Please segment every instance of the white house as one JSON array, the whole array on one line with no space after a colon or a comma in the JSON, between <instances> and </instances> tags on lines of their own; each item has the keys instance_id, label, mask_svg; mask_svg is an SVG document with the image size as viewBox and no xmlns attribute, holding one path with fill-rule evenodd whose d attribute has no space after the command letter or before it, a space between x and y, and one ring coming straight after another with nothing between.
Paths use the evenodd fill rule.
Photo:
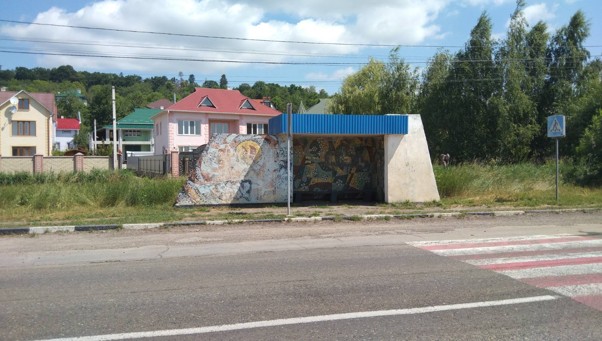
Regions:
<instances>
[{"instance_id":1,"label":"white house","mask_svg":"<svg viewBox=\"0 0 602 341\"><path fill-rule=\"evenodd\" d=\"M80 127L80 123L78 119L72 118L62 118L57 119L54 148L56 150L64 151L75 148L74 141L74 137L78 134Z\"/></svg>"}]
</instances>

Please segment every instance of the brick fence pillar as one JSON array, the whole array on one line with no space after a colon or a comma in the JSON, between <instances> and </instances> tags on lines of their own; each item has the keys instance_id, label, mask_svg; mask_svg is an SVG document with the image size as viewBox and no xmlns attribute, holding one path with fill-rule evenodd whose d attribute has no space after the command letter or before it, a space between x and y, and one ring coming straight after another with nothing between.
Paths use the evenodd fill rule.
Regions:
<instances>
[{"instance_id":1,"label":"brick fence pillar","mask_svg":"<svg viewBox=\"0 0 602 341\"><path fill-rule=\"evenodd\" d=\"M81 153L79 152L74 155L74 172L83 172L84 170L84 155Z\"/></svg>"},{"instance_id":2,"label":"brick fence pillar","mask_svg":"<svg viewBox=\"0 0 602 341\"><path fill-rule=\"evenodd\" d=\"M180 172L179 171L179 152L177 151L171 151L171 158L170 156L171 162L171 176L174 177L179 177Z\"/></svg>"},{"instance_id":3,"label":"brick fence pillar","mask_svg":"<svg viewBox=\"0 0 602 341\"><path fill-rule=\"evenodd\" d=\"M38 174L43 172L43 159L44 159L43 155L39 154L35 154L33 158L34 163L33 172L34 174Z\"/></svg>"}]
</instances>

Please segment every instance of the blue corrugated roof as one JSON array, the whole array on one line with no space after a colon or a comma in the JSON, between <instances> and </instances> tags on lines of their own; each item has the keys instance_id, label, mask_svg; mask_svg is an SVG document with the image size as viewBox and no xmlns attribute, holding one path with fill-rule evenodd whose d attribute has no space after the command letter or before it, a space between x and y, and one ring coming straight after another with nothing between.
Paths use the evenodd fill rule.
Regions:
<instances>
[{"instance_id":1,"label":"blue corrugated roof","mask_svg":"<svg viewBox=\"0 0 602 341\"><path fill-rule=\"evenodd\" d=\"M360 115L304 114L293 114L292 123L293 134L310 134L333 135L379 135L408 134L408 115ZM287 132L287 115L283 114L269 119L269 133L272 135L282 134Z\"/></svg>"}]
</instances>

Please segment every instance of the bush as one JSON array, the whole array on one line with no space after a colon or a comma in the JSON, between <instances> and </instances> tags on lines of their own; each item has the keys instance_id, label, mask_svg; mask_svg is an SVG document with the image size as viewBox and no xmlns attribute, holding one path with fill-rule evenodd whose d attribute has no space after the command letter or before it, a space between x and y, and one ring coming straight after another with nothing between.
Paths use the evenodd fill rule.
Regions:
<instances>
[{"instance_id":1,"label":"bush","mask_svg":"<svg viewBox=\"0 0 602 341\"><path fill-rule=\"evenodd\" d=\"M434 167L437 186L441 197L447 197L458 196L466 192L474 178L471 171L465 166L461 166L457 167Z\"/></svg>"},{"instance_id":2,"label":"bush","mask_svg":"<svg viewBox=\"0 0 602 341\"><path fill-rule=\"evenodd\" d=\"M569 181L582 186L602 186L602 109L592 120L592 122L583 135L576 149L573 167L567 173L567 178Z\"/></svg>"}]
</instances>

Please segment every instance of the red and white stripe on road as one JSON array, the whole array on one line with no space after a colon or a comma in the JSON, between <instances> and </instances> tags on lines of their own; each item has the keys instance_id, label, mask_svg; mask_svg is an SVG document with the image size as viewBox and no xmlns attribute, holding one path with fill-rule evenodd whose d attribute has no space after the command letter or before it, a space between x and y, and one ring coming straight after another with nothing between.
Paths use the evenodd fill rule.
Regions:
<instances>
[{"instance_id":1,"label":"red and white stripe on road","mask_svg":"<svg viewBox=\"0 0 602 341\"><path fill-rule=\"evenodd\" d=\"M564 235L542 235L517 237L479 239L412 242L408 244L427 250L439 255L448 257L508 276L534 286L550 290L602 311L602 238L589 236Z\"/></svg>"}]
</instances>

